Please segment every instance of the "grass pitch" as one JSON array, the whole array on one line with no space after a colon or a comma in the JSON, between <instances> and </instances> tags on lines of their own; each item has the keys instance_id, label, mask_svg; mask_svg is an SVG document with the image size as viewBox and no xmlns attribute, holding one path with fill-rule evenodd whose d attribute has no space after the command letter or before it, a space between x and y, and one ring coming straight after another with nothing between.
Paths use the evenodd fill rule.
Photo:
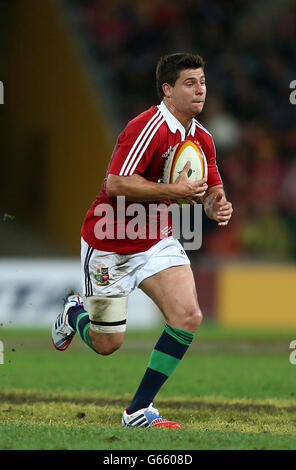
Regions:
<instances>
[{"instance_id":1,"label":"grass pitch","mask_svg":"<svg viewBox=\"0 0 296 470\"><path fill-rule=\"evenodd\" d=\"M37 449L152 450L245 449L296 449L296 366L289 363L289 344L296 336L296 332L274 331L240 331L204 325L183 360L156 397L154 405L167 418L181 422L182 430L154 429L128 429L120 427L123 408L128 405L146 368L150 353L162 329L146 332L128 332L123 348L107 358L97 355L76 336L70 348L64 352L55 351L51 344L50 331L23 331L0 327L0 338L4 345L4 364L0 364L0 449Z\"/></svg>"}]
</instances>

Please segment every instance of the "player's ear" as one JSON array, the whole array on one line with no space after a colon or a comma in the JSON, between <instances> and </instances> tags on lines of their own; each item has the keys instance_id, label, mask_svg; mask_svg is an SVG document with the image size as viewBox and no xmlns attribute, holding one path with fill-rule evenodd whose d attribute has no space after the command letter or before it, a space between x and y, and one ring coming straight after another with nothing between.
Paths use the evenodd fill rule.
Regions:
<instances>
[{"instance_id":1,"label":"player's ear","mask_svg":"<svg viewBox=\"0 0 296 470\"><path fill-rule=\"evenodd\" d=\"M163 93L165 97L170 98L171 94L171 88L172 88L170 84L168 83L163 83L162 86Z\"/></svg>"}]
</instances>

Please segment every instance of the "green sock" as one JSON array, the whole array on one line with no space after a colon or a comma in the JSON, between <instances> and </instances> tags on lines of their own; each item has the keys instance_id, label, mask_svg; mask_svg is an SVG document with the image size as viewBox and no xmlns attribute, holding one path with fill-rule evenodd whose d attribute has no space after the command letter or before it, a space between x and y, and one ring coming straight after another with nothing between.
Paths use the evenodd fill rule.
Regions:
<instances>
[{"instance_id":1,"label":"green sock","mask_svg":"<svg viewBox=\"0 0 296 470\"><path fill-rule=\"evenodd\" d=\"M95 351L91 341L89 330L91 322L90 322L88 313L87 312L83 312L78 315L76 321L76 331L78 331L81 338L91 349Z\"/></svg>"},{"instance_id":2,"label":"green sock","mask_svg":"<svg viewBox=\"0 0 296 470\"><path fill-rule=\"evenodd\" d=\"M142 408L148 407L153 400L156 394L167 379L173 372L186 352L192 341L194 336L194 333L174 327L170 325L166 324L164 330L150 356L148 367L137 391L128 409L128 413L132 413Z\"/></svg>"}]
</instances>

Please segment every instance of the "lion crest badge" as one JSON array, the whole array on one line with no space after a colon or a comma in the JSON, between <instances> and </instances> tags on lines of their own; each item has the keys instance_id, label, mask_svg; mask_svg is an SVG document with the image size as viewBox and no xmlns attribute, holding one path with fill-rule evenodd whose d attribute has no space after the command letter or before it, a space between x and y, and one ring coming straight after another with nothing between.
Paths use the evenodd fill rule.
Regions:
<instances>
[{"instance_id":1,"label":"lion crest badge","mask_svg":"<svg viewBox=\"0 0 296 470\"><path fill-rule=\"evenodd\" d=\"M108 267L107 267L103 264L98 264L97 267L94 277L96 281L96 285L100 286L104 286L109 284L109 274Z\"/></svg>"}]
</instances>

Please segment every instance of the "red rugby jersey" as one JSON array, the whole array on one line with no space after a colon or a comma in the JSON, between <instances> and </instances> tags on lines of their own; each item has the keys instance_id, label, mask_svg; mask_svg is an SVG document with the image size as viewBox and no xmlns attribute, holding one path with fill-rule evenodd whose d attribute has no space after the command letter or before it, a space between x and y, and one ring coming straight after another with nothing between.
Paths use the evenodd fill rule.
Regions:
<instances>
[{"instance_id":1,"label":"red rugby jersey","mask_svg":"<svg viewBox=\"0 0 296 470\"><path fill-rule=\"evenodd\" d=\"M106 188L107 177L109 173L122 176L138 174L150 181L161 183L163 168L169 149L178 143L187 140L193 140L200 145L206 157L208 166L208 188L222 183L216 163L216 155L212 135L194 118L186 135L185 129L162 102L159 106L153 106L129 122L124 130L119 136L111 157L105 178L99 193L87 213L84 220L81 233L85 241L95 249L112 252L125 253L134 253L148 250L154 244L164 237L172 234L171 219L164 227L161 213L168 212L168 208L172 201L167 200L157 201L141 202L141 213L133 206L134 202L125 200L123 205L118 205L117 198L111 198L107 195ZM158 206L159 212L148 210L154 207ZM152 224L156 224L157 229L151 230ZM128 215L126 211L131 211Z\"/></svg>"}]
</instances>

